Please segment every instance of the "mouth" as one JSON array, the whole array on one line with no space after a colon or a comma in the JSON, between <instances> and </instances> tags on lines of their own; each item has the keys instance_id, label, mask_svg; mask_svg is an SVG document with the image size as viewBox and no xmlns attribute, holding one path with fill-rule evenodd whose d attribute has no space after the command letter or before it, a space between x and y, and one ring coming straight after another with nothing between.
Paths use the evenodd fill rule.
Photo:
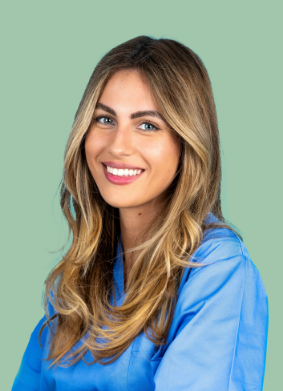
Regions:
<instances>
[{"instance_id":1,"label":"mouth","mask_svg":"<svg viewBox=\"0 0 283 391\"><path fill-rule=\"evenodd\" d=\"M139 169L140 170L126 169L118 169L107 166L103 163L102 162L103 169L106 179L110 182L114 184L123 185L129 184L137 180L142 175L145 170Z\"/></svg>"}]
</instances>

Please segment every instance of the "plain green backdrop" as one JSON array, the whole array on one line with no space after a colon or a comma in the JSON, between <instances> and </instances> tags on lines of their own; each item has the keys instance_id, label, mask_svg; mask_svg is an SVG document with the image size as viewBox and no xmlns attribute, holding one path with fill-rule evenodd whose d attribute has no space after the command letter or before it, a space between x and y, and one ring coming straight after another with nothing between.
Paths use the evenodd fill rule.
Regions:
<instances>
[{"instance_id":1,"label":"plain green backdrop","mask_svg":"<svg viewBox=\"0 0 283 391\"><path fill-rule=\"evenodd\" d=\"M240 231L253 261L260 272L269 298L270 319L264 391L281 390L282 342L282 242L282 115L282 8L279 1L174 1L170 2L149 0L139 1L50 1L2 1L0 5L1 65L1 265L1 390L10 390L31 333L43 314L42 291L45 278L60 257L60 253L51 253L62 246L66 238L67 228L59 208L58 188L62 173L64 149L75 113L89 78L97 62L110 48L139 35L175 39L190 47L200 56L209 72L214 92L218 116L221 141L223 172L222 194L224 214Z\"/></svg>"}]
</instances>

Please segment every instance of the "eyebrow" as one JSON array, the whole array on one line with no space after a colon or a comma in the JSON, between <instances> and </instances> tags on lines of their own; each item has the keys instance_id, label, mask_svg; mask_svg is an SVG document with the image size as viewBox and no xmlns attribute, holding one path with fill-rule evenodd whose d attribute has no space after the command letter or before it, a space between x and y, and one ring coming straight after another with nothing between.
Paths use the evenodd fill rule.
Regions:
<instances>
[{"instance_id":1,"label":"eyebrow","mask_svg":"<svg viewBox=\"0 0 283 391\"><path fill-rule=\"evenodd\" d=\"M151 116L159 118L165 122L166 122L162 115L158 112L154 110L146 110L144 111L140 111L133 113L130 115L130 119L134 119L139 118L145 116ZM108 106L101 103L97 103L95 109L97 109L99 108L113 115L113 116L117 116L116 112L111 108Z\"/></svg>"}]
</instances>

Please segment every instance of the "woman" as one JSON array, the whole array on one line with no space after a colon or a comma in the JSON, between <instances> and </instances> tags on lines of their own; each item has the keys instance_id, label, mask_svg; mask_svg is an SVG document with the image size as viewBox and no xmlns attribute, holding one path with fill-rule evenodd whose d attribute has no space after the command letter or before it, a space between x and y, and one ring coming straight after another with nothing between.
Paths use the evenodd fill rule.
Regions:
<instances>
[{"instance_id":1,"label":"woman","mask_svg":"<svg viewBox=\"0 0 283 391\"><path fill-rule=\"evenodd\" d=\"M52 271L46 280L45 313L32 334L12 390L163 390L217 391L228 390L261 390L263 384L268 317L267 296L260 276L239 236L226 224L221 211L220 189L221 171L217 119L211 86L206 69L197 55L181 43L167 39L156 40L146 36L140 36L118 46L105 55L94 70L79 106L65 152L64 174L61 191L61 207L69 225L72 241L62 260Z\"/></svg>"}]
</instances>

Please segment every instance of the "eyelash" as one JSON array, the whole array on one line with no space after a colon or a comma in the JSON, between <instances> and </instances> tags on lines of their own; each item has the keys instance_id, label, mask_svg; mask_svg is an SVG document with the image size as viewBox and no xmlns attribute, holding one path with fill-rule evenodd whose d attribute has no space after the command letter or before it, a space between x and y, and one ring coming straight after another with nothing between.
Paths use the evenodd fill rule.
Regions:
<instances>
[{"instance_id":1,"label":"eyelash","mask_svg":"<svg viewBox=\"0 0 283 391\"><path fill-rule=\"evenodd\" d=\"M153 123L149 121L143 121L139 126L143 124L145 124L153 126L156 129L147 130L143 130L146 132L151 132L159 130L159 128ZM100 119L104 118L111 119L109 120L113 121L113 119L107 116L99 116L95 118L94 117L94 121L98 123ZM106 125L108 124L103 124Z\"/></svg>"}]
</instances>

